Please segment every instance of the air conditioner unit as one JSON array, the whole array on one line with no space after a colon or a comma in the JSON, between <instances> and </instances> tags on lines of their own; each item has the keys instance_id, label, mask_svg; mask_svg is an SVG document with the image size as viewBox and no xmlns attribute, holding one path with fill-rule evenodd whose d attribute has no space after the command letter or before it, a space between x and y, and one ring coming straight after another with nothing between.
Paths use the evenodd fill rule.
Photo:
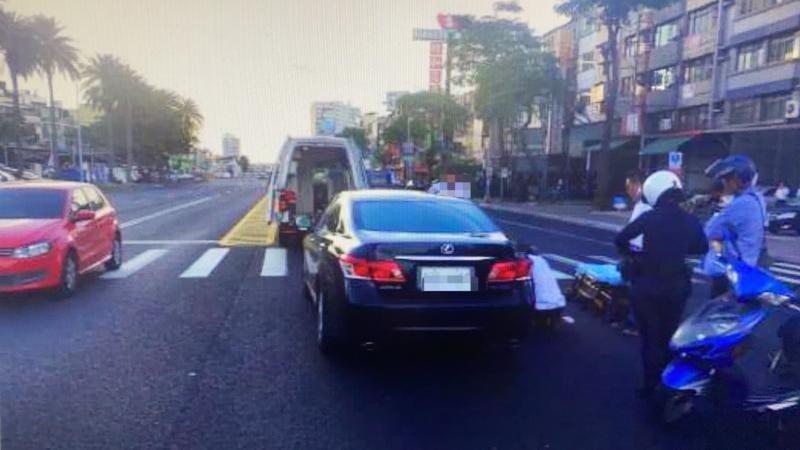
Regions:
<instances>
[{"instance_id":1,"label":"air conditioner unit","mask_svg":"<svg viewBox=\"0 0 800 450\"><path fill-rule=\"evenodd\" d=\"M800 118L800 101L792 99L793 100L787 100L785 104L785 119L795 119Z\"/></svg>"},{"instance_id":2,"label":"air conditioner unit","mask_svg":"<svg viewBox=\"0 0 800 450\"><path fill-rule=\"evenodd\" d=\"M670 118L664 118L659 120L659 128L658 126L659 131L667 131L672 130L673 125L672 123L672 119Z\"/></svg>"}]
</instances>

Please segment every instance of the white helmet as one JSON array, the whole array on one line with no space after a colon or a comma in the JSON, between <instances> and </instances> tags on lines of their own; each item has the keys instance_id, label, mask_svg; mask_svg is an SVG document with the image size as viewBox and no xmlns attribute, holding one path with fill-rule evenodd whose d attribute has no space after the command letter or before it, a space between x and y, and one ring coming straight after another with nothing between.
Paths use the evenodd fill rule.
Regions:
<instances>
[{"instance_id":1,"label":"white helmet","mask_svg":"<svg viewBox=\"0 0 800 450\"><path fill-rule=\"evenodd\" d=\"M672 189L683 189L682 183L678 176L670 171L662 170L654 173L647 178L644 183L642 189L645 200L651 205L655 206L662 194Z\"/></svg>"}]
</instances>

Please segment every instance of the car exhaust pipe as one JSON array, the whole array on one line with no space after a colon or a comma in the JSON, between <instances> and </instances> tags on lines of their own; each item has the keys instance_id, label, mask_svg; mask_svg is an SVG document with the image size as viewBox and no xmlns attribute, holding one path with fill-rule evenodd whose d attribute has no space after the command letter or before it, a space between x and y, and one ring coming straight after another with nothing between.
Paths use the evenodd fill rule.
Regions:
<instances>
[{"instance_id":1,"label":"car exhaust pipe","mask_svg":"<svg viewBox=\"0 0 800 450\"><path fill-rule=\"evenodd\" d=\"M378 346L375 342L371 341L368 341L361 343L361 349L364 351L369 352L373 352L377 350Z\"/></svg>"}]
</instances>

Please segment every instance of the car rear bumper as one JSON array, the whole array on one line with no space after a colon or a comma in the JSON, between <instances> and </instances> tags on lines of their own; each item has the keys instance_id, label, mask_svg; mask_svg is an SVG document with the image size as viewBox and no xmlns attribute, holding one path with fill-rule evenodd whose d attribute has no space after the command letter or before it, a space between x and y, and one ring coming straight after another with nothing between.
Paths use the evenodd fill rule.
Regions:
<instances>
[{"instance_id":1,"label":"car rear bumper","mask_svg":"<svg viewBox=\"0 0 800 450\"><path fill-rule=\"evenodd\" d=\"M525 305L491 307L493 306L469 306L447 307L411 306L398 307L382 306L369 306L349 304L347 310L348 328L354 330L364 338L378 338L400 333L483 333L505 337L520 337L525 334L530 322L531 309Z\"/></svg>"},{"instance_id":2,"label":"car rear bumper","mask_svg":"<svg viewBox=\"0 0 800 450\"><path fill-rule=\"evenodd\" d=\"M45 256L27 259L0 258L0 293L10 293L51 288L59 284L60 278L60 263L53 253Z\"/></svg>"}]
</instances>

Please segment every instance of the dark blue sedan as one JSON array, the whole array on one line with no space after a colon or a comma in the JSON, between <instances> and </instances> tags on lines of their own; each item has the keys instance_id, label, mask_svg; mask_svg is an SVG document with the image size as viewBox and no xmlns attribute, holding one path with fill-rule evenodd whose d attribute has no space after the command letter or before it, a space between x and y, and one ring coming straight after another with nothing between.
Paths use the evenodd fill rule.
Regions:
<instances>
[{"instance_id":1,"label":"dark blue sedan","mask_svg":"<svg viewBox=\"0 0 800 450\"><path fill-rule=\"evenodd\" d=\"M407 191L364 190L340 193L331 203L315 228L303 241L305 293L317 306L317 331L319 348L324 352L345 344L373 342L398 334L482 332L495 337L519 339L526 334L531 300L530 261L516 254L513 244L481 210L469 201Z\"/></svg>"}]
</instances>

